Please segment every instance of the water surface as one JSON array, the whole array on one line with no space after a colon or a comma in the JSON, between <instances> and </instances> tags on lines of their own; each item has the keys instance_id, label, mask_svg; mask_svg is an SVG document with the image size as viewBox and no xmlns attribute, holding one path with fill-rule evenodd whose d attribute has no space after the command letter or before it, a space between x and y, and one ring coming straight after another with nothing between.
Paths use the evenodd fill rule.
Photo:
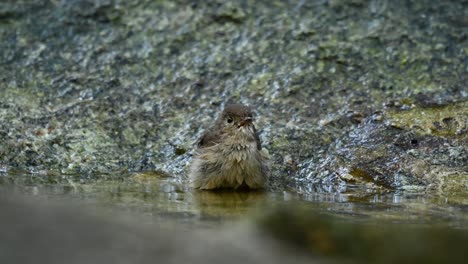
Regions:
<instances>
[{"instance_id":1,"label":"water surface","mask_svg":"<svg viewBox=\"0 0 468 264\"><path fill-rule=\"evenodd\" d=\"M357 223L387 221L393 223L415 224L428 226L435 225L442 225L453 228L466 228L468 217L468 199L462 195L454 196L445 196L420 193L398 192L368 189L363 186L349 186L345 193L333 193L321 191L317 188L298 188L294 185L290 189L271 191L200 191L189 188L187 180L168 176L157 172L133 173L126 175L100 175L96 178L85 179L71 175L51 175L15 172L2 174L0 181L2 187L43 199L57 200L70 199L87 205L91 208L112 212L120 212L153 218L159 220L207 226L217 223L246 219L268 208L276 206L304 206L310 210L344 218Z\"/></svg>"}]
</instances>

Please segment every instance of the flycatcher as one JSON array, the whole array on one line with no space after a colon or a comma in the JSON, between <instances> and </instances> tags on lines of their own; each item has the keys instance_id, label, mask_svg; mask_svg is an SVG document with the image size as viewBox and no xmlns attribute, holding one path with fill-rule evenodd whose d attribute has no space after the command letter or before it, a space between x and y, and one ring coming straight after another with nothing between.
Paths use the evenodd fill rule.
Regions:
<instances>
[{"instance_id":1,"label":"flycatcher","mask_svg":"<svg viewBox=\"0 0 468 264\"><path fill-rule=\"evenodd\" d=\"M215 122L213 126L206 130L198 141L198 147L191 168L190 176L192 187L202 189L234 188L245 187L252 189L264 188L269 177L268 160L268 153L262 148L260 140L254 125L253 113L250 107L240 104L232 104L226 106Z\"/></svg>"}]
</instances>

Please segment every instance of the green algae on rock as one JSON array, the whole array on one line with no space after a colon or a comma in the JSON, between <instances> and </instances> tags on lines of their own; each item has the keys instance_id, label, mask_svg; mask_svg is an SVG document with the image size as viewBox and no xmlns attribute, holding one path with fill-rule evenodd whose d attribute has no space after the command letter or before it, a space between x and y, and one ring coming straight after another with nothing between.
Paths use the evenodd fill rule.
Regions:
<instances>
[{"instance_id":1,"label":"green algae on rock","mask_svg":"<svg viewBox=\"0 0 468 264\"><path fill-rule=\"evenodd\" d=\"M416 107L410 110L404 111L389 111L387 114L389 120L392 126L406 130L411 129L415 131L415 133L422 135L432 135L444 137L459 137L461 141L468 142L468 101L458 102L447 105L434 105L431 107Z\"/></svg>"}]
</instances>

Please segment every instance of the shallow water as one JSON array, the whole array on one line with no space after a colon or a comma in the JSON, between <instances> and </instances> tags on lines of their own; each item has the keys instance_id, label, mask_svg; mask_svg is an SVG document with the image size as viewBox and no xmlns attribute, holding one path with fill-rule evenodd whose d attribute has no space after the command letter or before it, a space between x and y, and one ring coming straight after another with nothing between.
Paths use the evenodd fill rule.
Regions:
<instances>
[{"instance_id":1,"label":"shallow water","mask_svg":"<svg viewBox=\"0 0 468 264\"><path fill-rule=\"evenodd\" d=\"M112 245L126 239L129 233L136 238L136 244L127 243L126 250L145 251L144 258L153 259L156 251L147 245L153 245L164 252L165 256L157 255L157 259L165 261L177 256L188 258L190 262L205 263L205 254L223 260L226 254L234 255L229 261L236 263L245 256L253 263L280 263L284 262L309 263L318 259L331 263L346 261L350 263L393 263L401 261L419 263L463 262L468 235L468 202L463 195L442 197L422 193L392 192L370 189L357 185L347 187L347 191L342 193L325 192L313 186L291 186L289 190L263 191L199 191L188 188L187 180L157 172L131 173L124 175L100 175L90 178L84 178L77 175L59 175L40 172L34 174L22 172L3 172L0 176L0 195L0 208L3 212L6 206L1 199L11 200L15 193L28 197L29 203L24 210L36 211L33 219L13 213L13 223L18 222L24 225L26 229L9 229L12 224L2 219L4 228L1 232L13 233L16 244L6 246L13 252L24 252L23 244L31 239L40 246L49 236L58 238L56 247L62 248L63 232L72 234L70 255L87 250L104 252L109 246L111 256L115 256ZM28 251L27 256L52 257L53 263L62 263L47 249L38 253ZM89 237L104 237L98 246L88 246ZM170 254L174 251L189 252L195 251L204 252L195 259L188 253ZM38 237L26 231L33 226L45 235ZM102 222L91 223L95 217L85 218L88 213L99 216ZM121 216L128 219L128 225L117 225ZM72 257L79 262L88 253L82 253ZM120 253L124 259L133 258L133 253ZM60 205L62 209L47 208L49 203ZM7 256L2 259L17 262L19 258ZM279 243L276 251L272 252L270 243ZM87 221L74 223L74 218L83 219L82 214ZM213 242L220 250L208 250ZM110 258L101 253L105 264ZM182 246L178 240L186 241Z\"/></svg>"},{"instance_id":2,"label":"shallow water","mask_svg":"<svg viewBox=\"0 0 468 264\"><path fill-rule=\"evenodd\" d=\"M51 200L75 200L99 211L120 212L165 221L200 226L213 226L213 223L221 223L249 218L274 206L303 206L309 210L343 218L354 223L367 223L380 222L414 224L426 226L441 225L453 228L466 228L468 221L468 198L463 196L442 196L414 193L378 191L360 186L350 186L346 193L334 193L311 191L315 188L301 188L292 187L288 190L276 191L200 191L189 188L186 180L167 176L156 172L136 173L125 175L101 175L96 179L85 179L69 175L49 175L14 172L9 174L5 173L0 176L0 186L42 199Z\"/></svg>"}]
</instances>

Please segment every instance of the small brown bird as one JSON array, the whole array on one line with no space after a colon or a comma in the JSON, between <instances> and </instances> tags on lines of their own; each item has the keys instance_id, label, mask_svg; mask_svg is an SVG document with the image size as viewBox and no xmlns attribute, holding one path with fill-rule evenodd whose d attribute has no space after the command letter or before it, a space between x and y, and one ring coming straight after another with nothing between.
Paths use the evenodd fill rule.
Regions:
<instances>
[{"instance_id":1,"label":"small brown bird","mask_svg":"<svg viewBox=\"0 0 468 264\"><path fill-rule=\"evenodd\" d=\"M205 189L230 188L236 189L240 187L247 187L253 189L264 188L268 179L269 171L267 164L268 158L268 153L262 149L261 143L256 130L253 124L253 114L251 108L240 104L232 104L226 106L224 110L219 116L214 125L205 132L198 142L198 148L192 164L190 173L191 183L194 188Z\"/></svg>"}]
</instances>

